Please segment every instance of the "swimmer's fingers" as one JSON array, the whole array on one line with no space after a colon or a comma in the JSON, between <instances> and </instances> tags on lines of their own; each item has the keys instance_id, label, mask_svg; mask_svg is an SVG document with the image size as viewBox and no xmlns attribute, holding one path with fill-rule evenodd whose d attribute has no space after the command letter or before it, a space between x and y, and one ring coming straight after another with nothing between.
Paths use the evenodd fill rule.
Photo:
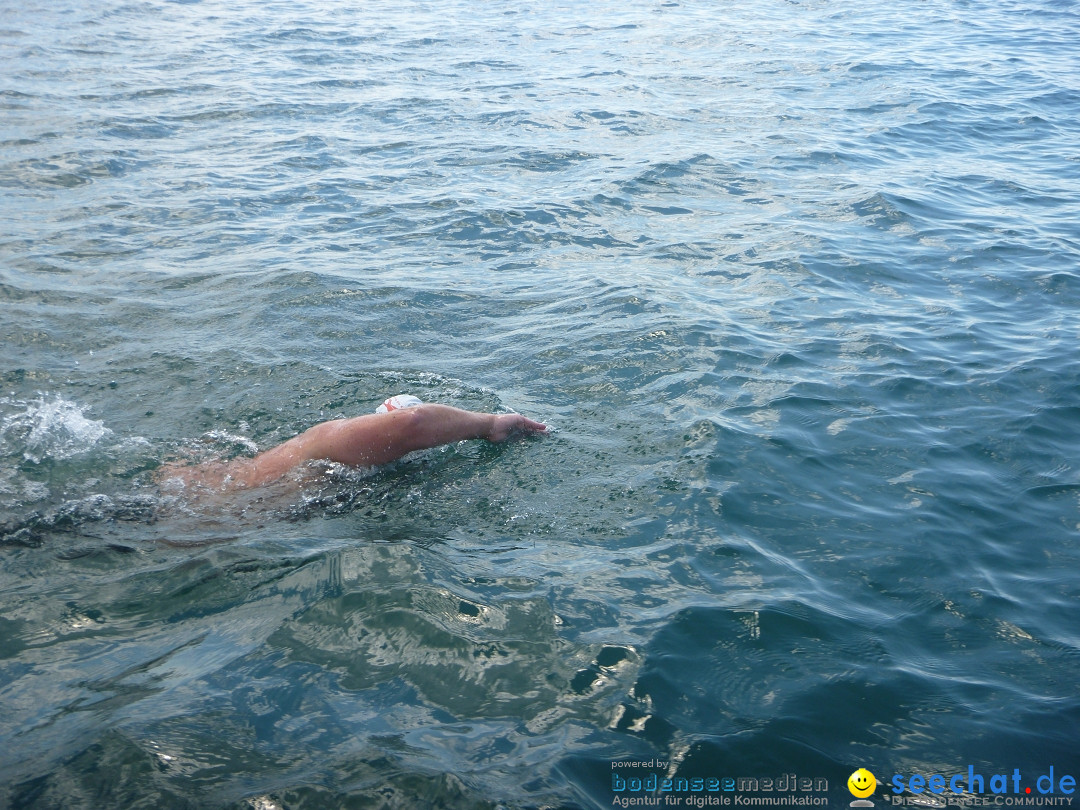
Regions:
<instances>
[{"instance_id":1,"label":"swimmer's fingers","mask_svg":"<svg viewBox=\"0 0 1080 810\"><path fill-rule=\"evenodd\" d=\"M517 429L528 432L546 432L547 428L546 424L525 417L521 417L521 423Z\"/></svg>"},{"instance_id":2,"label":"swimmer's fingers","mask_svg":"<svg viewBox=\"0 0 1080 810\"><path fill-rule=\"evenodd\" d=\"M494 416L493 425L487 437L490 442L501 442L513 435L520 433L539 433L546 432L547 426L542 423L515 413L509 414L499 414Z\"/></svg>"}]
</instances>

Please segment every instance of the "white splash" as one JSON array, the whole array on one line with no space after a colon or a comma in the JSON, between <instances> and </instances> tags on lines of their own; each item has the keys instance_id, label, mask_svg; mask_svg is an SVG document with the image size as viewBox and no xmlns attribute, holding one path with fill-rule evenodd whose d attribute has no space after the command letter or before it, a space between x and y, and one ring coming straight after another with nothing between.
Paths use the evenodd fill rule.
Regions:
<instances>
[{"instance_id":1,"label":"white splash","mask_svg":"<svg viewBox=\"0 0 1080 810\"><path fill-rule=\"evenodd\" d=\"M0 410L8 412L0 420L0 450L4 455L20 453L28 461L40 463L46 459L61 460L85 453L111 432L101 421L90 419L85 414L87 407L69 401L57 395L48 400L44 395L29 401L0 397Z\"/></svg>"}]
</instances>

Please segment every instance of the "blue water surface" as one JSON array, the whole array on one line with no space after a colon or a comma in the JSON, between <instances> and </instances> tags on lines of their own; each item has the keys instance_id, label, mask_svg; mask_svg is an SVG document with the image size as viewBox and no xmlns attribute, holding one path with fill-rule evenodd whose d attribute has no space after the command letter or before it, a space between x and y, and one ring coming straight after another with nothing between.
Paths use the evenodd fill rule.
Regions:
<instances>
[{"instance_id":1,"label":"blue water surface","mask_svg":"<svg viewBox=\"0 0 1080 810\"><path fill-rule=\"evenodd\" d=\"M804 794L846 807L848 774L862 766L878 776L877 805L893 798L892 775L1021 772L1021 793L1047 772L1080 777L1080 623L1080 9L1064 0L613 2L144 2L64 0L44 5L1 4L0 58L0 806L35 808L613 807L621 779L807 778L828 784ZM551 435L497 446L473 441L423 453L380 470L315 469L286 484L201 503L158 487L162 463L254 454L321 420L366 412L400 392L472 409L520 411L551 424Z\"/></svg>"}]
</instances>

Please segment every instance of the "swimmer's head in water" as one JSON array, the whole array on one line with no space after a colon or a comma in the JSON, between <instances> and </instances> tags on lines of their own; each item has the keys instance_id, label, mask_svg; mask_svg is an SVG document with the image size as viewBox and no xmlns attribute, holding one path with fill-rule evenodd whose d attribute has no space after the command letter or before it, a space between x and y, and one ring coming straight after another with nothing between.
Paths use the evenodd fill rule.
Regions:
<instances>
[{"instance_id":1,"label":"swimmer's head in water","mask_svg":"<svg viewBox=\"0 0 1080 810\"><path fill-rule=\"evenodd\" d=\"M423 404L421 400L411 395L404 394L391 397L386 400L376 409L375 413L387 413L394 410L418 406Z\"/></svg>"}]
</instances>

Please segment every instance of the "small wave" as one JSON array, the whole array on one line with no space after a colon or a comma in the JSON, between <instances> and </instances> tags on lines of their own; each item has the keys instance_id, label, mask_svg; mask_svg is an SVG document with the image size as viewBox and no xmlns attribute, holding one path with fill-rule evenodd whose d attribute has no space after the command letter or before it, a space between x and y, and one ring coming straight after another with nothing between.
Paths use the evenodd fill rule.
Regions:
<instances>
[{"instance_id":1,"label":"small wave","mask_svg":"<svg viewBox=\"0 0 1080 810\"><path fill-rule=\"evenodd\" d=\"M73 457L89 450L111 432L101 421L91 419L86 416L87 407L69 401L57 395L49 399L42 395L28 401L0 397L0 409L8 412L0 420L0 451L4 455L20 455L26 460L38 464L47 459L60 460Z\"/></svg>"},{"instance_id":2,"label":"small wave","mask_svg":"<svg viewBox=\"0 0 1080 810\"><path fill-rule=\"evenodd\" d=\"M0 547L18 545L30 547L41 546L49 536L62 533L77 534L88 524L99 523L135 522L148 525L155 519L161 501L151 496L143 495L118 495L114 496L98 493L81 498L67 501L52 509L35 511L20 519L0 523Z\"/></svg>"}]
</instances>

